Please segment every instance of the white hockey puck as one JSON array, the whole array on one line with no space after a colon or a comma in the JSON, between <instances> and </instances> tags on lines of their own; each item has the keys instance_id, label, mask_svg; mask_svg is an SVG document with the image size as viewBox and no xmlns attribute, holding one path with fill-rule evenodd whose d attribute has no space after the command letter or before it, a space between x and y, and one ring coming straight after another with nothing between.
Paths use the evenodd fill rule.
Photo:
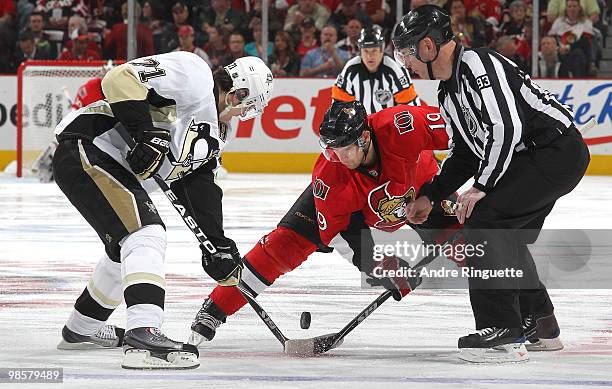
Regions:
<instances>
[{"instance_id":1,"label":"white hockey puck","mask_svg":"<svg viewBox=\"0 0 612 389\"><path fill-rule=\"evenodd\" d=\"M303 329L307 329L310 327L311 321L311 313L306 311L303 311L300 318L300 327Z\"/></svg>"}]
</instances>

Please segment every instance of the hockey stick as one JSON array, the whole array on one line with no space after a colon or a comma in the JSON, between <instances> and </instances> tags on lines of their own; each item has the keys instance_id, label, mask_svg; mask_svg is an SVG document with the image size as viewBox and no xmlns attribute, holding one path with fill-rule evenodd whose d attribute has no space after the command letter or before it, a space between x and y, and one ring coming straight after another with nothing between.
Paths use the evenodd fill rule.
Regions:
<instances>
[{"instance_id":1,"label":"hockey stick","mask_svg":"<svg viewBox=\"0 0 612 389\"><path fill-rule=\"evenodd\" d=\"M326 352L341 345L344 338L385 302L392 296L392 291L386 290L373 301L338 332L307 339L298 339L288 340L285 344L285 353L290 354L306 356L321 354ZM412 269L418 271L436 259L439 255L435 250L419 261ZM447 240L450 241L459 233L455 233Z\"/></svg>"},{"instance_id":2,"label":"hockey stick","mask_svg":"<svg viewBox=\"0 0 612 389\"><path fill-rule=\"evenodd\" d=\"M585 123L585 124L578 128L579 132L584 135L586 133L592 129L597 123L596 119L595 118L591 118L590 120Z\"/></svg>"},{"instance_id":3,"label":"hockey stick","mask_svg":"<svg viewBox=\"0 0 612 389\"><path fill-rule=\"evenodd\" d=\"M164 193L172 205L195 236L201 246L205 248L209 253L213 254L217 252L216 248L204 233L198 225L195 219L190 213L188 209L180 203L178 199L167 183L157 174L152 176L157 184ZM265 324L281 343L284 347L288 339L280 330L266 312L255 299L255 297L246 289L241 280L237 287L240 292L249 304ZM124 140L130 149L134 147L135 141L121 124L117 124L116 128L118 132Z\"/></svg>"}]
</instances>

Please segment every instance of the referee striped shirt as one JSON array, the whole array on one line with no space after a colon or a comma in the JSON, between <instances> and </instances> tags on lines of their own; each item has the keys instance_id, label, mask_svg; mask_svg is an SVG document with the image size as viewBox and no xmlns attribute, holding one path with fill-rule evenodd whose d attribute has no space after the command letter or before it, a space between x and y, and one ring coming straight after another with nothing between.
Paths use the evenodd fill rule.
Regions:
<instances>
[{"instance_id":1,"label":"referee striped shirt","mask_svg":"<svg viewBox=\"0 0 612 389\"><path fill-rule=\"evenodd\" d=\"M537 85L511 61L498 53L486 48L465 49L457 43L452 74L449 80L439 82L438 100L447 128L452 147L440 173L432 183L420 192L434 200L444 198L456 190L471 177L475 178L474 187L485 192L490 191L504 175L519 144L535 136L541 131L555 129L561 133L573 126L573 118L569 108L561 104L547 91Z\"/></svg>"},{"instance_id":2,"label":"referee striped shirt","mask_svg":"<svg viewBox=\"0 0 612 389\"><path fill-rule=\"evenodd\" d=\"M386 108L401 104L421 105L408 72L391 57L385 54L381 63L376 72L370 73L362 61L360 56L356 56L348 61L342 71L338 76L335 84L332 88L332 99L340 101L351 101L358 100L363 104L368 114L374 113Z\"/></svg>"}]
</instances>

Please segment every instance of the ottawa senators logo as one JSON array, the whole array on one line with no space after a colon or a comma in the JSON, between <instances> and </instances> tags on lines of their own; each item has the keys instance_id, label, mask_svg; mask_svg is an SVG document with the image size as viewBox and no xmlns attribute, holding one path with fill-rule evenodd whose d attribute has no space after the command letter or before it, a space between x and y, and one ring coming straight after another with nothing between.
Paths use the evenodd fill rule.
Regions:
<instances>
[{"instance_id":1,"label":"ottawa senators logo","mask_svg":"<svg viewBox=\"0 0 612 389\"><path fill-rule=\"evenodd\" d=\"M394 117L394 123L400 135L407 133L414 130L413 121L413 117L411 113L407 111L403 111L395 114Z\"/></svg>"},{"instance_id":2,"label":"ottawa senators logo","mask_svg":"<svg viewBox=\"0 0 612 389\"><path fill-rule=\"evenodd\" d=\"M322 200L325 200L330 188L330 187L323 182L320 178L317 178L313 184L313 196Z\"/></svg>"},{"instance_id":3,"label":"ottawa senators logo","mask_svg":"<svg viewBox=\"0 0 612 389\"><path fill-rule=\"evenodd\" d=\"M405 223L406 219L405 207L408 202L412 201L415 197L415 191L413 187L409 188L406 193L400 196L391 196L387 190L387 188L390 182L386 182L386 183L376 188L370 192L368 202L371 210L379 216L380 220L375 223L375 227L384 230L399 226Z\"/></svg>"}]
</instances>

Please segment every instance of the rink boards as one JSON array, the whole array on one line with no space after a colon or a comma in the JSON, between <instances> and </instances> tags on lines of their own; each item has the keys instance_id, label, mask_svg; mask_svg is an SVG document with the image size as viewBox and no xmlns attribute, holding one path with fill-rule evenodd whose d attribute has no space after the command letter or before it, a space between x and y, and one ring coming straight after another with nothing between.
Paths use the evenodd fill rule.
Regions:
<instances>
[{"instance_id":1,"label":"rink boards","mask_svg":"<svg viewBox=\"0 0 612 389\"><path fill-rule=\"evenodd\" d=\"M279 78L275 81L274 94L262 117L245 122L235 122L233 126L233 138L223 155L224 164L231 172L266 172L299 173L309 172L319 152L317 137L319 125L331 99L331 89L334 79ZM577 125L586 123L590 118L595 118L598 124L585 135L593 157L587 174L612 175L612 80L568 80L538 80L539 85L556 96L560 102L572 107ZM0 84L0 170L15 157L16 129L15 124L16 76L1 76ZM436 104L437 81L415 80L416 89L421 98L428 104ZM68 104L62 101L63 95L59 92L55 104ZM48 128L52 132L53 122ZM53 113L58 109L50 107Z\"/></svg>"}]
</instances>

